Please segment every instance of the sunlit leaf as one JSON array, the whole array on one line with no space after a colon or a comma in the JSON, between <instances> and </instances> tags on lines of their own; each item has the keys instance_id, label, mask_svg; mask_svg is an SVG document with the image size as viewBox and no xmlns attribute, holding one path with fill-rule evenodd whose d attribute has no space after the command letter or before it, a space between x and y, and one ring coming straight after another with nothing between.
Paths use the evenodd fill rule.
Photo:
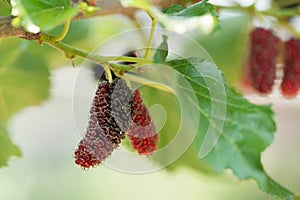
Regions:
<instances>
[{"instance_id":1,"label":"sunlit leaf","mask_svg":"<svg viewBox=\"0 0 300 200\"><path fill-rule=\"evenodd\" d=\"M63 23L68 19L76 15L78 11L78 7L71 7L69 1L65 0L50 0L52 1L44 0L37 1L35 0L16 0L12 2L13 8L13 12L12 14L17 16L13 24L17 26L18 25L24 26L28 31L33 32L38 32L41 30L43 31L51 29Z\"/></svg>"},{"instance_id":2,"label":"sunlit leaf","mask_svg":"<svg viewBox=\"0 0 300 200\"><path fill-rule=\"evenodd\" d=\"M162 12L156 7L147 0L138 1L140 0L120 0L120 1L124 7L136 7L144 10L148 13L159 22L163 26L167 29L182 33L188 31L195 29L199 30L203 33L209 34L217 27L218 15L215 8L212 4L206 2L208 1L206 0L199 2L187 7L183 7L178 5L173 5L170 7L166 8L165 13Z\"/></svg>"},{"instance_id":3,"label":"sunlit leaf","mask_svg":"<svg viewBox=\"0 0 300 200\"><path fill-rule=\"evenodd\" d=\"M218 17L218 15L215 8L216 7L209 3L208 4L208 0L203 0L190 6L186 7L179 5L171 5L171 6L166 8L163 12L171 16L175 16L186 17L184 18L199 16L207 14L210 14L216 17Z\"/></svg>"}]
</instances>

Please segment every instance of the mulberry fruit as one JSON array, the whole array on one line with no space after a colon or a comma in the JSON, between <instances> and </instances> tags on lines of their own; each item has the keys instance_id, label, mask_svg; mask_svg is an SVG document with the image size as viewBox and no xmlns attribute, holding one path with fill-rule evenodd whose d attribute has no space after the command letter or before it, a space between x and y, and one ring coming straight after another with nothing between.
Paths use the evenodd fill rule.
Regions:
<instances>
[{"instance_id":1,"label":"mulberry fruit","mask_svg":"<svg viewBox=\"0 0 300 200\"><path fill-rule=\"evenodd\" d=\"M98 122L99 126L103 129L105 135L115 144L119 145L121 141L125 137L125 133L128 129L130 121L131 115L131 103L132 105L131 90L127 86L124 80L116 78L110 85L108 81L102 81L99 86L96 92L91 111L90 115L95 112Z\"/></svg>"},{"instance_id":2,"label":"mulberry fruit","mask_svg":"<svg viewBox=\"0 0 300 200\"><path fill-rule=\"evenodd\" d=\"M145 105L142 105L143 101L138 90L135 90L133 94L132 117L132 122L129 128L128 135L128 136L133 147L140 155L150 155L157 149L158 135L156 132L154 123L151 119L149 112Z\"/></svg>"},{"instance_id":3,"label":"mulberry fruit","mask_svg":"<svg viewBox=\"0 0 300 200\"><path fill-rule=\"evenodd\" d=\"M111 84L105 80L100 83L98 87L91 107L88 125L85 136L80 142L74 154L75 159L75 163L85 169L101 164L104 160L112 154L113 150L117 148L125 136L125 132L127 132L132 145L141 155L151 155L157 148L158 135L156 132L154 124L149 114L147 107L143 105L143 101L140 95L139 91L135 90L133 93L123 80L116 77Z\"/></svg>"},{"instance_id":4,"label":"mulberry fruit","mask_svg":"<svg viewBox=\"0 0 300 200\"><path fill-rule=\"evenodd\" d=\"M87 131L84 137L80 142L78 148L74 153L75 163L85 168L92 167L101 163L108 157L110 156L114 149L118 147L121 141L125 136L125 132L128 130L131 119L132 101L132 92L127 86L125 82L121 79L114 79L111 84L106 80L101 82L98 87L90 110L90 114Z\"/></svg>"},{"instance_id":5,"label":"mulberry fruit","mask_svg":"<svg viewBox=\"0 0 300 200\"><path fill-rule=\"evenodd\" d=\"M75 159L75 163L85 169L101 164L106 158L110 156L113 151L117 146L117 145L111 142L105 135L102 128L98 125L97 119L95 115L91 114L89 124L87 131L84 137L80 142L74 154Z\"/></svg>"},{"instance_id":6,"label":"mulberry fruit","mask_svg":"<svg viewBox=\"0 0 300 200\"><path fill-rule=\"evenodd\" d=\"M282 95L288 98L291 98L297 95L299 88L297 87L297 83L296 83L294 78L289 78L288 76L284 76L284 78L281 84L281 91Z\"/></svg>"},{"instance_id":7,"label":"mulberry fruit","mask_svg":"<svg viewBox=\"0 0 300 200\"><path fill-rule=\"evenodd\" d=\"M292 97L296 96L300 88L300 40L292 38L285 43L285 50L284 71L284 76L281 85L281 91L284 96L289 98Z\"/></svg>"},{"instance_id":8,"label":"mulberry fruit","mask_svg":"<svg viewBox=\"0 0 300 200\"><path fill-rule=\"evenodd\" d=\"M276 60L279 54L280 44L280 39L272 33L272 31L261 28L255 28L250 35L250 48L248 64L248 72L247 72L251 86L259 92L264 94L271 92L275 81L276 75Z\"/></svg>"}]
</instances>

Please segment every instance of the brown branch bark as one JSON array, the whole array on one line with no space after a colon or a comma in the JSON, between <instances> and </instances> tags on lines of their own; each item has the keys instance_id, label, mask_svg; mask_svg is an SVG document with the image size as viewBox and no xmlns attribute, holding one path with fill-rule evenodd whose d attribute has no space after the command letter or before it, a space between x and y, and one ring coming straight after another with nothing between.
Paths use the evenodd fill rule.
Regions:
<instances>
[{"instance_id":1,"label":"brown branch bark","mask_svg":"<svg viewBox=\"0 0 300 200\"><path fill-rule=\"evenodd\" d=\"M13 16L5 16L0 18L0 37L3 38L11 37L15 36L16 37L20 37L24 36L26 32L25 32L23 28L16 28L11 25L12 19L13 21Z\"/></svg>"},{"instance_id":2,"label":"brown branch bark","mask_svg":"<svg viewBox=\"0 0 300 200\"><path fill-rule=\"evenodd\" d=\"M36 34L30 33L31 32L26 32L22 27L18 27L18 28L11 25L12 21L14 17L12 16L3 16L5 17L0 17L0 38L17 37L23 38L29 40L36 40L40 35L40 33Z\"/></svg>"},{"instance_id":3,"label":"brown branch bark","mask_svg":"<svg viewBox=\"0 0 300 200\"><path fill-rule=\"evenodd\" d=\"M18 28L12 26L11 23L14 17L12 16L3 16L5 17L0 17L0 38L18 37L23 38L29 40L37 39L39 35L40 34L33 34L25 31L22 27L18 27ZM100 1L102 5L97 5L103 8L97 12L92 16L87 17L82 15L77 16L72 20L76 20L84 18L88 18L92 17L99 16L114 14L122 14L132 18L137 10L137 8L126 8L122 7L118 1ZM175 4L183 4L183 0L152 0L153 4L161 8L164 8L170 5ZM200 0L189 0L192 2L197 2Z\"/></svg>"}]
</instances>

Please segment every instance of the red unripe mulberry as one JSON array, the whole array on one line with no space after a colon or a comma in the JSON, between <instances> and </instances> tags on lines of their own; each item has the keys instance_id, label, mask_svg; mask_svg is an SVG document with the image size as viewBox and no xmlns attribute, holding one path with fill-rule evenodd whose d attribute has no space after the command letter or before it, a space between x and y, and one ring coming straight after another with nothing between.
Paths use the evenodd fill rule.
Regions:
<instances>
[{"instance_id":1,"label":"red unripe mulberry","mask_svg":"<svg viewBox=\"0 0 300 200\"><path fill-rule=\"evenodd\" d=\"M150 155L157 149L158 135L156 131L155 126L152 120L148 110L146 106L143 103L143 101L138 90L135 90L133 94L132 122L129 128L128 135L129 138L134 149L141 155Z\"/></svg>"},{"instance_id":2,"label":"red unripe mulberry","mask_svg":"<svg viewBox=\"0 0 300 200\"><path fill-rule=\"evenodd\" d=\"M250 83L252 87L261 93L267 93L271 92L275 81L276 75L276 61L279 54L280 44L280 39L271 32L273 31L260 28L254 28L250 34L250 48L248 64L248 74Z\"/></svg>"},{"instance_id":3,"label":"red unripe mulberry","mask_svg":"<svg viewBox=\"0 0 300 200\"><path fill-rule=\"evenodd\" d=\"M281 85L281 90L282 94L286 97L292 97L296 96L300 88L300 39L298 39L292 38L285 43L285 54L284 65L284 76Z\"/></svg>"}]
</instances>

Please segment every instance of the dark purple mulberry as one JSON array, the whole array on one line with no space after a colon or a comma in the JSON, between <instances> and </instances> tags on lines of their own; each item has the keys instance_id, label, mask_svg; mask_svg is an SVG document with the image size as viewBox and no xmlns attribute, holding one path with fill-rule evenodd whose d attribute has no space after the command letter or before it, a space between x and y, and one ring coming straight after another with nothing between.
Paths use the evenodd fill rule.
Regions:
<instances>
[{"instance_id":1,"label":"dark purple mulberry","mask_svg":"<svg viewBox=\"0 0 300 200\"><path fill-rule=\"evenodd\" d=\"M114 149L118 147L121 141L125 136L125 132L127 132L131 119L132 92L127 86L125 82L121 79L114 79L111 84L107 81L102 81L98 87L90 110L90 114L87 131L84 137L80 142L78 148L75 152L75 163L85 168L88 168L92 166L98 165L103 162L106 158L110 156Z\"/></svg>"}]
</instances>

